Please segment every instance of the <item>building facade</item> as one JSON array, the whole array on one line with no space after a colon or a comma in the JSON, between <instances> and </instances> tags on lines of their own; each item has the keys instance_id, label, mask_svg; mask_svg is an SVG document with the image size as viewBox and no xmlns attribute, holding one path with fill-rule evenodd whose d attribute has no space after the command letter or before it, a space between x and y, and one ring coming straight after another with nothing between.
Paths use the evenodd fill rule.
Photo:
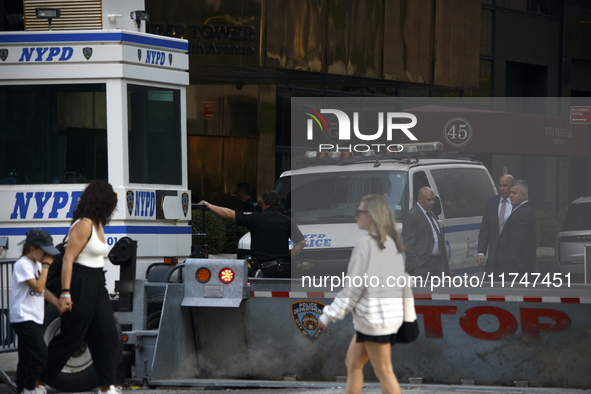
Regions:
<instances>
[{"instance_id":1,"label":"building facade","mask_svg":"<svg viewBox=\"0 0 591 394\"><path fill-rule=\"evenodd\" d=\"M238 209L238 202L231 196L238 182L250 182L257 196L272 186L280 173L290 168L291 150L290 100L294 97L384 96L445 98L451 97L589 97L591 93L591 3L584 0L386 0L360 1L321 0L165 0L145 0L145 9L151 14L145 32L189 40L190 85L187 89L187 131L189 171L189 185L195 201L203 198ZM515 150L523 142L515 137L515 130L495 130L506 143L496 149L467 151L486 164L495 179L506 171L531 183L530 195L537 209L564 210L573 199L591 193L588 128L583 138L563 138L555 154L537 153L535 144ZM6 1L2 30L23 28L18 23L19 1ZM536 113L536 109L525 106L524 112ZM47 5L65 2L46 0Z\"/></svg>"}]
</instances>

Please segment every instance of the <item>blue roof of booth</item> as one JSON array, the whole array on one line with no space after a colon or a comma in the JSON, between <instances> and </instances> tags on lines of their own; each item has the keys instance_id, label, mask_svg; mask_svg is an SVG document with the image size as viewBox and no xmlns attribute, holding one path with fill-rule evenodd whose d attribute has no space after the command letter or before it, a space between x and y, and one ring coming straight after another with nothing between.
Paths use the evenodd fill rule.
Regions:
<instances>
[{"instance_id":1,"label":"blue roof of booth","mask_svg":"<svg viewBox=\"0 0 591 394\"><path fill-rule=\"evenodd\" d=\"M100 30L98 31L62 31L58 32L54 31L38 32L6 32L0 33L0 44L7 44L57 43L77 43L118 42L144 45L177 50L182 51L188 51L188 41L186 40L144 33L117 30L113 31Z\"/></svg>"}]
</instances>

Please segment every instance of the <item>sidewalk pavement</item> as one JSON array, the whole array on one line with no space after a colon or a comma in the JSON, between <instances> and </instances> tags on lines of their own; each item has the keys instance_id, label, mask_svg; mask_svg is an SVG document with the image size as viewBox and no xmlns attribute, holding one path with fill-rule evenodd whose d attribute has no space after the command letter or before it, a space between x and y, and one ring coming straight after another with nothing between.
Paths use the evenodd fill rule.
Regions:
<instances>
[{"instance_id":1,"label":"sidewalk pavement","mask_svg":"<svg viewBox=\"0 0 591 394\"><path fill-rule=\"evenodd\" d=\"M344 392L345 382L283 381L251 380L223 379L192 379L183 381L169 381L151 382L159 386L147 387L140 387L138 382L128 381L126 386L122 389L123 394L172 394L193 392L218 394L222 391L237 394L332 394ZM574 394L591 393L591 387L586 389L549 388L508 386L490 386L469 384L455 385L433 384L401 383L402 394L437 394L441 393L474 394L491 394L495 393L510 394ZM377 394L381 393L378 382L366 382L361 394ZM0 393L13 394L0 380ZM61 393L59 391L49 388L49 394ZM93 391L78 394L97 393Z\"/></svg>"},{"instance_id":2,"label":"sidewalk pavement","mask_svg":"<svg viewBox=\"0 0 591 394\"><path fill-rule=\"evenodd\" d=\"M160 387L149 389L133 387L133 389L123 388L123 394L169 394L188 393L190 392L218 394L221 392L230 392L234 394L329 394L343 393L344 389L343 384L333 384L322 387L302 387L258 389L236 388L229 388L219 387L215 389L206 389L202 387ZM491 394L495 393L510 394L574 394L591 393L591 390L577 389L551 388L513 387L507 387L456 385L419 385L401 384L403 394L437 394L441 393L474 394ZM380 394L381 391L377 382L365 385L362 394ZM50 390L50 394L58 392ZM1 385L0 387L0 393L3 393Z\"/></svg>"}]
</instances>

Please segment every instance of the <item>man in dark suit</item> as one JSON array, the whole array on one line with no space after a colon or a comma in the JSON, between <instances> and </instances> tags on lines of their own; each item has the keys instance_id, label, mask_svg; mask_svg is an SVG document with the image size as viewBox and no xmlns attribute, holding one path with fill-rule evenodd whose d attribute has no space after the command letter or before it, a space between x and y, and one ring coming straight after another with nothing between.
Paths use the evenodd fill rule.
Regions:
<instances>
[{"instance_id":1,"label":"man in dark suit","mask_svg":"<svg viewBox=\"0 0 591 394\"><path fill-rule=\"evenodd\" d=\"M506 222L502 231L499 237L498 246L494 263L494 273L528 273L537 272L536 254L538 239L538 226L533 207L528 200L528 190L527 183L522 180L517 180L511 183L510 196L511 202L513 206L513 211Z\"/></svg>"},{"instance_id":2,"label":"man in dark suit","mask_svg":"<svg viewBox=\"0 0 591 394\"><path fill-rule=\"evenodd\" d=\"M479 265L485 265L485 258L488 250L488 258L486 258L486 272L493 272L493 263L497 247L498 239L504 225L511 213L512 207L509 197L511 183L514 179L512 175L506 174L499 177L498 188L499 194L488 198L485 204L485 209L482 220L478 240L478 252L477 261Z\"/></svg>"},{"instance_id":3,"label":"man in dark suit","mask_svg":"<svg viewBox=\"0 0 591 394\"><path fill-rule=\"evenodd\" d=\"M444 238L441 230L432 212L435 200L434 192L428 187L422 187L418 193L418 201L405 215L403 219L403 230L402 232L403 242L406 247L405 253L406 257L406 270L411 275L426 278L427 274L435 275L448 274L449 270Z\"/></svg>"}]
</instances>

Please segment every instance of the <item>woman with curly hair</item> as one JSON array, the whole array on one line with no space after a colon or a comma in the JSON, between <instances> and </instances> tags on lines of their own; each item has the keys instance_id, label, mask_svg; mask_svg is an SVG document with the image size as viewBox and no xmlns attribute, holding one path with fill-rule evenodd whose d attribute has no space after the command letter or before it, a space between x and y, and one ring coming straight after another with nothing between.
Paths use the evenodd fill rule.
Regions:
<instances>
[{"instance_id":1,"label":"woman with curly hair","mask_svg":"<svg viewBox=\"0 0 591 394\"><path fill-rule=\"evenodd\" d=\"M105 287L104 266L104 257L109 251L104 232L103 227L108 224L117 204L117 197L109 183L102 181L92 181L88 185L79 200L73 218L64 255L61 276L62 291L59 297L58 308L62 314L60 332L50 343L48 349L48 361L41 377L42 381L50 383L57 376L72 354L79 349L85 339L90 350L100 386L99 393L120 394L121 390L114 386L117 360L117 346L120 339L117 331L109 296Z\"/></svg>"}]
</instances>

